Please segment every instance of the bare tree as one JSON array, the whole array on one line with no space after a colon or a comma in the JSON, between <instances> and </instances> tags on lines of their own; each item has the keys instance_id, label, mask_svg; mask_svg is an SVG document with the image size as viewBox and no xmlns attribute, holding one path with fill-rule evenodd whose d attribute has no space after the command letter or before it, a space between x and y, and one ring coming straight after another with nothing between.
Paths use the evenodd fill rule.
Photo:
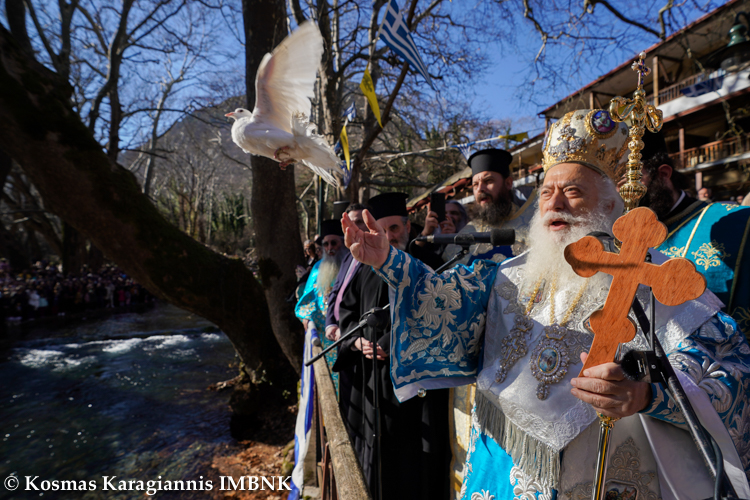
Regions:
<instances>
[{"instance_id":1,"label":"bare tree","mask_svg":"<svg viewBox=\"0 0 750 500\"><path fill-rule=\"evenodd\" d=\"M651 45L664 39L698 17L713 10L724 2L710 0L704 3L667 0L645 0L641 2L613 2L606 0L583 0L579 5L565 0L493 0L502 15L496 29L506 31L509 36L501 40L502 50L513 51L528 62L527 70L520 79L516 94L519 99L529 99L535 104L548 105L556 98L560 98L610 70L612 59L623 61ZM530 43L535 37L538 43Z\"/></svg>"},{"instance_id":2,"label":"bare tree","mask_svg":"<svg viewBox=\"0 0 750 500\"><path fill-rule=\"evenodd\" d=\"M0 83L4 90L0 95L0 148L16 159L45 201L45 206L92 241L126 272L158 297L213 321L227 334L242 359L244 372L257 388L278 392L279 382L289 375L290 367L272 333L263 292L257 280L239 259L226 258L210 250L166 221L143 194L133 174L111 160L70 105L67 82L25 53L7 31L0 27Z\"/></svg>"},{"instance_id":3,"label":"bare tree","mask_svg":"<svg viewBox=\"0 0 750 500\"><path fill-rule=\"evenodd\" d=\"M388 182L389 170L371 171L378 165L368 164L366 159L385 147L376 144L381 133L399 136L399 129L414 128L419 141L429 141L426 130L410 120L442 100L441 92L450 93L450 101L459 106L463 98L472 94L471 86L463 84L471 74L480 72L485 68L486 60L482 45L503 36L482 28L492 23L497 11L490 3L480 3L468 8L440 0L402 2L407 15L406 20L435 84L437 95L414 70L381 42L376 43L381 20L384 15L385 0L365 1L316 0L302 4L297 0L289 0L290 9L297 24L310 17L317 21L326 44L326 50L321 66L317 101L314 110L321 129L335 142L342 127L341 111L354 100L363 114L348 127L352 151L353 178L349 188L349 198L359 200L361 183L371 187L376 177L385 177L384 182L399 186L410 173L405 173ZM382 122L385 129L381 129L357 87L367 66L378 93L384 97L380 105ZM423 181L412 181L410 186L425 186ZM395 118L400 122L397 126L388 125Z\"/></svg>"}]
</instances>

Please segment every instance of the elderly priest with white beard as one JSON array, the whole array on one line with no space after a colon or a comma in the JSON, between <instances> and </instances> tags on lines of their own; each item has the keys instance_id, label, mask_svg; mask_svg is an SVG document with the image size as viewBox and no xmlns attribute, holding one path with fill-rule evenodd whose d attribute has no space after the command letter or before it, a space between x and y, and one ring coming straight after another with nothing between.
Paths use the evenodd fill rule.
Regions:
<instances>
[{"instance_id":1,"label":"elderly priest with white beard","mask_svg":"<svg viewBox=\"0 0 750 500\"><path fill-rule=\"evenodd\" d=\"M589 368L582 378L577 376L594 336L586 327L588 317L604 304L612 277L601 272L588 279L577 276L563 257L563 248L593 231L612 233L612 226L624 206L612 180L619 177L628 137L627 125L614 122L604 110L575 110L550 127L543 152L544 182L539 192L539 210L531 223L528 252L499 264L483 260L438 275L407 254L389 246L382 227L366 212L367 233L343 218L346 243L357 260L372 267L392 288L392 378L398 397L408 399L420 390L456 386L476 381L478 387L470 446L461 497L467 500L590 499L598 448L599 413L620 418L612 432L603 498L700 499L713 496L713 484L684 425L684 417L660 385L629 380L616 362ZM656 332L702 422L722 449L726 471L741 499L750 497L747 474L750 469L750 407L748 403L750 348L733 320L720 312L721 302L708 290L701 297L678 306L656 305ZM641 332L624 349L645 349ZM637 296L650 315L647 289L641 286ZM653 263L661 264L666 258L651 250Z\"/></svg>"}]
</instances>

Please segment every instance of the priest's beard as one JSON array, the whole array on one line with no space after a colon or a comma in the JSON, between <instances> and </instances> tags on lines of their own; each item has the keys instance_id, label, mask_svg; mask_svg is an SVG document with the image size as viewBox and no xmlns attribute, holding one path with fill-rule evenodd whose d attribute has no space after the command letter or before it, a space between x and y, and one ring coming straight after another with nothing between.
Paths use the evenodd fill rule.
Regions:
<instances>
[{"instance_id":1,"label":"priest's beard","mask_svg":"<svg viewBox=\"0 0 750 500\"><path fill-rule=\"evenodd\" d=\"M564 257L564 250L567 245L577 241L593 231L602 231L611 234L612 226L617 217L612 214L606 214L600 206L594 211L578 216L574 216L567 213L559 213L547 212L543 218L539 210L533 217L529 229L529 250L527 255L524 273L523 294L531 293L540 279L548 282L557 279L557 289L560 291L573 288L578 290L586 280L575 273ZM551 231L547 224L552 218L564 220L570 224L568 229L560 231ZM602 273L598 274L589 279L589 287L606 280L607 276Z\"/></svg>"},{"instance_id":2,"label":"priest's beard","mask_svg":"<svg viewBox=\"0 0 750 500\"><path fill-rule=\"evenodd\" d=\"M656 214L660 221L664 221L671 210L674 203L672 190L667 186L665 181L659 175L650 181L646 195L640 201L639 206L643 206L651 208Z\"/></svg>"},{"instance_id":3,"label":"priest's beard","mask_svg":"<svg viewBox=\"0 0 750 500\"><path fill-rule=\"evenodd\" d=\"M472 210L472 219L477 220L484 225L497 226L507 218L511 211L512 203L509 191L500 193L490 204L482 205L478 202L485 198L492 198L487 193L481 193L476 201Z\"/></svg>"},{"instance_id":4,"label":"priest's beard","mask_svg":"<svg viewBox=\"0 0 750 500\"><path fill-rule=\"evenodd\" d=\"M337 276L344 258L349 251L347 248L342 245L337 251L335 255L332 256L324 252L323 258L319 266L316 284L317 288L327 294Z\"/></svg>"}]
</instances>

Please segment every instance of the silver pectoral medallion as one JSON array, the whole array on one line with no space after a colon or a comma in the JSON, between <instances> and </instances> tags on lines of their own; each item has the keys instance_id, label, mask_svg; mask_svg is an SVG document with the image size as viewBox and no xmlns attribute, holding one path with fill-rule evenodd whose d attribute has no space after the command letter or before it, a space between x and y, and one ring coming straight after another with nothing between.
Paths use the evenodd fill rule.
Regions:
<instances>
[{"instance_id":1,"label":"silver pectoral medallion","mask_svg":"<svg viewBox=\"0 0 750 500\"><path fill-rule=\"evenodd\" d=\"M549 386L559 382L566 376L570 361L567 344L563 341L568 332L566 328L554 324L543 329L544 335L532 352L529 362L532 373L539 382L536 394L540 400L545 400L549 394Z\"/></svg>"},{"instance_id":2,"label":"silver pectoral medallion","mask_svg":"<svg viewBox=\"0 0 750 500\"><path fill-rule=\"evenodd\" d=\"M500 383L505 381L508 371L515 363L526 355L527 349L526 338L533 327L533 321L526 316L516 315L514 319L514 326L507 337L503 338L500 345L499 366L495 375L495 382Z\"/></svg>"}]
</instances>

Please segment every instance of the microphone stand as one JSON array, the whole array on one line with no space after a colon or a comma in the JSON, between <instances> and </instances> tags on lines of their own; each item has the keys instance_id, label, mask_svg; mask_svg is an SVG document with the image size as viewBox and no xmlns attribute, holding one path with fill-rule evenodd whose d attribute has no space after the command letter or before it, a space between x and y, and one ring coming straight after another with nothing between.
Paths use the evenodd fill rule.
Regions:
<instances>
[{"instance_id":1,"label":"microphone stand","mask_svg":"<svg viewBox=\"0 0 750 500\"><path fill-rule=\"evenodd\" d=\"M624 356L621 362L623 370L637 380L664 384L666 391L680 410L695 444L715 482L714 500L737 500L737 494L723 467L723 456L717 443L701 424L655 332L655 300L653 292L650 288L650 321L646 317L643 307L636 297L633 302L632 308L651 351L631 351ZM651 262L651 256L647 253L646 261Z\"/></svg>"},{"instance_id":2,"label":"microphone stand","mask_svg":"<svg viewBox=\"0 0 750 500\"><path fill-rule=\"evenodd\" d=\"M368 326L372 327L372 337L370 341L374 349L372 360L373 374L373 408L375 416L374 443L376 479L374 499L382 500L382 476L380 440L381 436L380 408L379 401L380 397L377 367L377 330L384 330L390 319L390 303L382 307L375 307L363 314L357 326L342 336L335 342L327 347L317 355L304 363L307 367L322 357L328 352L356 333L361 331ZM461 244L460 251L435 271L438 274L451 267L457 262L468 254L471 243ZM415 241L413 239L409 248Z\"/></svg>"},{"instance_id":3,"label":"microphone stand","mask_svg":"<svg viewBox=\"0 0 750 500\"><path fill-rule=\"evenodd\" d=\"M305 362L305 366L309 366L322 357L332 349L337 347L345 340L356 333L362 331L366 326L374 326L367 321L378 321L380 320L374 318L370 320L370 317L380 315L384 313L388 313L390 308L390 304L386 304L383 308L376 307L364 313L356 327L342 336L336 341L328 346L317 355ZM438 274L451 267L459 260L468 254L470 244L462 247L458 253L448 261L439 267L435 272Z\"/></svg>"}]
</instances>

